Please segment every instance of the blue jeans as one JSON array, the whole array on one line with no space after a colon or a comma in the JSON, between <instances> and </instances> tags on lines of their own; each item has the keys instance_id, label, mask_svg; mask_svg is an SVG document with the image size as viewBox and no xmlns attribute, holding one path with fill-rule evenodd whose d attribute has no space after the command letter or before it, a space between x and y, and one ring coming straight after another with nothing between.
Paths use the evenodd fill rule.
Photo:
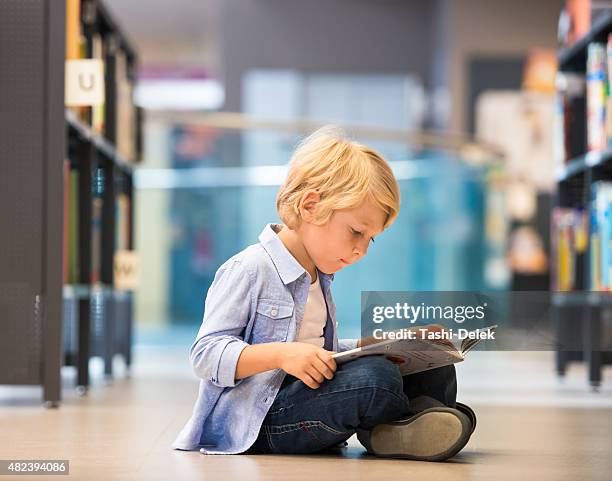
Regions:
<instances>
[{"instance_id":1,"label":"blue jeans","mask_svg":"<svg viewBox=\"0 0 612 481\"><path fill-rule=\"evenodd\" d=\"M312 389L293 376L287 376L261 427L258 437L247 453L268 453L293 454L318 452L335 446L351 437L357 429L370 429L379 424L394 421L414 414L410 400L422 396L428 396L450 407L455 407L456 393L456 378L454 365L444 367L402 377L397 366L380 355L361 358L339 366L332 380L325 380L318 389Z\"/></svg>"}]
</instances>

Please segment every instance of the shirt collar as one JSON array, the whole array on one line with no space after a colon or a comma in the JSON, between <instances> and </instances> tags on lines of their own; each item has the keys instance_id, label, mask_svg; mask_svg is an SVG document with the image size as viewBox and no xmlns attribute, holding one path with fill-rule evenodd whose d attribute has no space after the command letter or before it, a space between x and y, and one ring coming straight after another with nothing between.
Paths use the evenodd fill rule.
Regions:
<instances>
[{"instance_id":1,"label":"shirt collar","mask_svg":"<svg viewBox=\"0 0 612 481\"><path fill-rule=\"evenodd\" d=\"M307 272L289 251L278 236L276 230L280 230L283 225L270 223L266 225L259 236L259 240L266 251L272 260L284 284L288 284L296 280L305 274L310 278ZM320 283L324 288L328 286L334 278L334 274L328 274L321 272L317 267L317 273L320 278Z\"/></svg>"}]
</instances>

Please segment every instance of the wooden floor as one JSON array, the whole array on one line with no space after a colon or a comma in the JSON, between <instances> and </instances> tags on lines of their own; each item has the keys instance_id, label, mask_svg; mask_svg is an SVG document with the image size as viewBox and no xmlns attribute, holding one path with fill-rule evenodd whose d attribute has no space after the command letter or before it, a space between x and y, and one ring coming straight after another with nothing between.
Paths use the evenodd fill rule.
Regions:
<instances>
[{"instance_id":1,"label":"wooden floor","mask_svg":"<svg viewBox=\"0 0 612 481\"><path fill-rule=\"evenodd\" d=\"M444 463L433 463L379 459L367 456L355 438L351 438L349 447L337 454L298 456L205 456L198 453L173 451L169 446L190 413L196 392L197 382L190 371L184 350L141 348L136 351L136 362L131 375L106 383L97 376L87 397L78 397L73 389L74 373L68 369L64 374L64 402L58 410L47 410L39 405L40 389L0 387L0 459L70 459L70 480L212 480L290 480L307 479L380 480L502 480L575 481L612 479L612 373L608 370L601 393L588 391L583 368L572 368L563 384L552 373L551 353L476 353L459 368L460 400L470 403L478 413L478 428L465 450L452 460ZM19 480L42 478L19 476Z\"/></svg>"}]
</instances>

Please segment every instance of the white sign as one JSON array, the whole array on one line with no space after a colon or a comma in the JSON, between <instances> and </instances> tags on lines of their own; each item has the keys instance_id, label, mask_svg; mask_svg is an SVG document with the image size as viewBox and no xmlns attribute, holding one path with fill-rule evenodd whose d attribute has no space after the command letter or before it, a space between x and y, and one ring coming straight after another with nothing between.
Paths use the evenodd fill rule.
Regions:
<instances>
[{"instance_id":1,"label":"white sign","mask_svg":"<svg viewBox=\"0 0 612 481\"><path fill-rule=\"evenodd\" d=\"M104 64L102 60L98 59L80 59L78 60L67 60L65 64L65 105L70 107L77 106L91 106L103 104L105 99L104 93L105 89L104 80Z\"/></svg>"},{"instance_id":2,"label":"white sign","mask_svg":"<svg viewBox=\"0 0 612 481\"><path fill-rule=\"evenodd\" d=\"M115 252L114 261L114 288L121 290L133 290L138 287L139 271L139 260L138 255L135 251L122 250Z\"/></svg>"}]
</instances>

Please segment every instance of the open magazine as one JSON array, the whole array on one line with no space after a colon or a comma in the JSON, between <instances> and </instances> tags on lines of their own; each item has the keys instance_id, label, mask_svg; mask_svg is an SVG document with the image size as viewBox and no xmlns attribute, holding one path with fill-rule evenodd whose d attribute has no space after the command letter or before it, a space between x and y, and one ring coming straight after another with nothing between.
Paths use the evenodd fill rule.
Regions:
<instances>
[{"instance_id":1,"label":"open magazine","mask_svg":"<svg viewBox=\"0 0 612 481\"><path fill-rule=\"evenodd\" d=\"M399 365L401 375L411 374L452 364L463 361L466 354L486 336L487 332L493 337L497 325L487 327L466 332L470 334L462 339L455 333L450 340L454 349L438 340L416 339L394 339L381 341L377 343L334 354L333 357L338 365L364 356L381 355L392 357Z\"/></svg>"}]
</instances>

